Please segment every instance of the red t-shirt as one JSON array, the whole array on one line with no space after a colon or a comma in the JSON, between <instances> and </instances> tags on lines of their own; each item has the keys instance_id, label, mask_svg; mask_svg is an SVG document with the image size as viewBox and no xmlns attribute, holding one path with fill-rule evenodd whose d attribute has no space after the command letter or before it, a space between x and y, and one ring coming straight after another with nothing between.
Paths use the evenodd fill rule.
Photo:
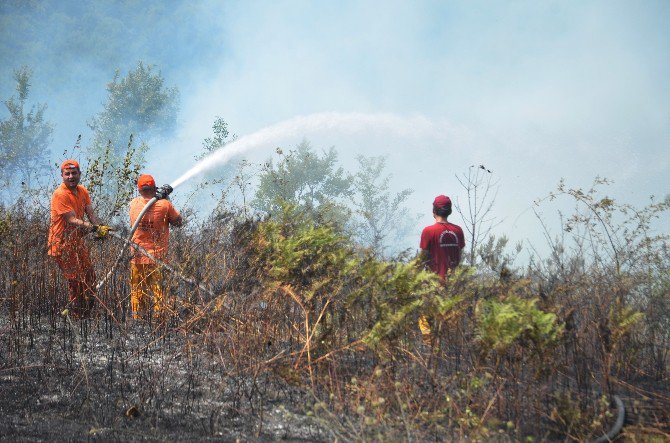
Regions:
<instances>
[{"instance_id":1,"label":"red t-shirt","mask_svg":"<svg viewBox=\"0 0 670 443\"><path fill-rule=\"evenodd\" d=\"M465 246L465 242L462 229L457 225L448 222L444 223L438 222L424 228L421 235L420 248L428 251L430 256L429 263L429 268L439 275L441 279L444 279L448 269L453 269L460 263L461 251Z\"/></svg>"}]
</instances>

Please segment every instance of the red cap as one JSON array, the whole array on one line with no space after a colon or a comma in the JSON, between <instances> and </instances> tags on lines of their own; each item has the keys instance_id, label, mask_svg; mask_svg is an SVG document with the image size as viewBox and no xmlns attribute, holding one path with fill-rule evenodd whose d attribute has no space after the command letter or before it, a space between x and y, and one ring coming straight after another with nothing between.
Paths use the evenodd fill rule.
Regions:
<instances>
[{"instance_id":1,"label":"red cap","mask_svg":"<svg viewBox=\"0 0 670 443\"><path fill-rule=\"evenodd\" d=\"M156 186L154 178L151 175L145 174L139 176L138 181L138 189L141 189L140 190L144 187L148 187L155 188Z\"/></svg>"},{"instance_id":2,"label":"red cap","mask_svg":"<svg viewBox=\"0 0 670 443\"><path fill-rule=\"evenodd\" d=\"M68 159L64 161L63 161L61 165L61 171L65 169L75 168L80 169L79 163L76 160L72 159Z\"/></svg>"},{"instance_id":3,"label":"red cap","mask_svg":"<svg viewBox=\"0 0 670 443\"><path fill-rule=\"evenodd\" d=\"M433 207L436 208L450 207L452 203L450 198L444 195L440 195L435 198L433 203Z\"/></svg>"}]
</instances>

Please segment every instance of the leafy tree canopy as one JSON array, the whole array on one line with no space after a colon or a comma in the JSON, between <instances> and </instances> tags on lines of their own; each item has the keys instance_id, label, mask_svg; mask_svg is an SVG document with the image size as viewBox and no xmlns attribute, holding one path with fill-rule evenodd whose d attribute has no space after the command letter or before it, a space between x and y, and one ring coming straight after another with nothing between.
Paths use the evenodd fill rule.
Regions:
<instances>
[{"instance_id":1,"label":"leafy tree canopy","mask_svg":"<svg viewBox=\"0 0 670 443\"><path fill-rule=\"evenodd\" d=\"M279 147L277 151L281 158L276 166L270 158L261 171L259 186L252 205L255 209L272 214L279 211L282 201L300 206L311 212L316 217L325 217L325 221L338 223L344 225L348 215L349 211L343 203L342 199L352 194L352 177L337 165L337 153L333 147L321 154L315 152L307 141L304 141L286 155Z\"/></svg>"},{"instance_id":2,"label":"leafy tree canopy","mask_svg":"<svg viewBox=\"0 0 670 443\"><path fill-rule=\"evenodd\" d=\"M88 125L95 132L93 146L94 150L100 150L110 141L116 155L120 152L130 136L141 137L148 137L167 134L175 127L179 93L176 87L171 88L164 86L164 80L160 72L154 72L154 66L146 66L140 61L136 68L128 73L126 77L121 78L118 69L115 74L112 82L107 85L108 97L103 110Z\"/></svg>"},{"instance_id":3,"label":"leafy tree canopy","mask_svg":"<svg viewBox=\"0 0 670 443\"><path fill-rule=\"evenodd\" d=\"M389 191L392 176L388 174L384 175L386 164L386 157L371 157L357 156L360 167L354 178L354 188L356 192L354 199L355 211L360 219L356 227L358 240L383 257L385 249L392 249L392 242L407 233L416 220L416 216L412 216L404 205L413 192L411 189L404 189L394 194Z\"/></svg>"},{"instance_id":4,"label":"leafy tree canopy","mask_svg":"<svg viewBox=\"0 0 670 443\"><path fill-rule=\"evenodd\" d=\"M31 85L30 80L33 73L27 66L14 71L14 79L16 83L16 94L4 102L5 106L9 113L8 119L0 120L0 166L3 170L2 182L4 186L12 185L17 178L29 185L32 175L48 168L49 152L48 148L53 130L52 124L45 120L44 114L47 107L45 103L31 106L28 111L27 102Z\"/></svg>"},{"instance_id":5,"label":"leafy tree canopy","mask_svg":"<svg viewBox=\"0 0 670 443\"><path fill-rule=\"evenodd\" d=\"M231 135L228 128L228 123L221 117L217 115L212 126L213 135L204 139L202 144L203 150L201 153L195 156L195 160L200 160L232 141L235 141L237 137L235 134Z\"/></svg>"}]
</instances>

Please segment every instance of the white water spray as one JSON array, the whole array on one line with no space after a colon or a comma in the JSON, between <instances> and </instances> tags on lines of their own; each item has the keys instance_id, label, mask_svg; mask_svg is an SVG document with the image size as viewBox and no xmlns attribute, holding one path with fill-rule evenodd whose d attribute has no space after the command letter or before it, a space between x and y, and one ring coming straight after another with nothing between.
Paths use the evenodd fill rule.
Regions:
<instances>
[{"instance_id":1,"label":"white water spray","mask_svg":"<svg viewBox=\"0 0 670 443\"><path fill-rule=\"evenodd\" d=\"M406 118L391 114L339 113L335 112L328 112L296 117L262 129L228 144L200 161L170 185L174 189L188 180L214 167L224 165L233 157L255 148L278 142L288 136L294 136L304 137L310 133L332 130L344 135L364 132L386 134L393 134L398 137L407 138L429 134L438 136L443 135L444 127L438 127L431 121L421 116ZM123 257L126 247L131 244L131 239L143 216L155 201L160 198L164 198L173 190L169 190L163 197L158 195L147 203L137 218L117 260L105 277L96 285L98 291L108 280L114 272Z\"/></svg>"},{"instance_id":2,"label":"white water spray","mask_svg":"<svg viewBox=\"0 0 670 443\"><path fill-rule=\"evenodd\" d=\"M269 126L249 135L244 136L226 145L203 159L171 184L172 188L176 188L188 180L214 167L224 165L233 157L253 149L273 143L290 136L303 137L310 133L321 131L336 130L343 134L350 134L365 131L380 131L387 134L393 133L400 137L408 137L420 134L437 132L434 123L422 116L406 118L391 114L378 114L325 112L297 117Z\"/></svg>"}]
</instances>

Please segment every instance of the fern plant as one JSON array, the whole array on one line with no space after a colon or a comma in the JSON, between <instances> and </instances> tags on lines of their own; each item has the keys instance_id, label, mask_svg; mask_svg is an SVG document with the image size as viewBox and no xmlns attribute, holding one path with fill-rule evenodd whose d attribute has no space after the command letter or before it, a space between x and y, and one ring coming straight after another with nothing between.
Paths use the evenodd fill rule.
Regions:
<instances>
[{"instance_id":1,"label":"fern plant","mask_svg":"<svg viewBox=\"0 0 670 443\"><path fill-rule=\"evenodd\" d=\"M537 299L525 300L516 295L512 295L506 299L501 301L496 299L486 300L479 303L476 308L477 328L477 338L485 350L491 350L503 353L512 345L524 339L530 340L539 350L556 342L560 336L564 326L558 322L555 314L543 311L536 306Z\"/></svg>"}]
</instances>

